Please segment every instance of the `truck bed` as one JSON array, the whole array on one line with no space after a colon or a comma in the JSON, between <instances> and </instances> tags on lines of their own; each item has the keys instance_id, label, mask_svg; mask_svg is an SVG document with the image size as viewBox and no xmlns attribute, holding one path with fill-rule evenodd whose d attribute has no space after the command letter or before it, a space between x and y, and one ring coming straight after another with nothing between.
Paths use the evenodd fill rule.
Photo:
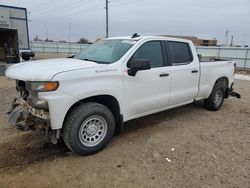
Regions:
<instances>
[{"instance_id":1,"label":"truck bed","mask_svg":"<svg viewBox=\"0 0 250 188\"><path fill-rule=\"evenodd\" d=\"M204 99L208 97L212 90L217 78L219 78L226 74L226 77L229 78L228 82L229 88L231 84L232 84L234 75L234 61L229 61L224 59L220 59L214 58L215 62L214 60L213 62L211 58L210 61L201 61L200 64L200 78L199 93L197 99Z\"/></svg>"},{"instance_id":2,"label":"truck bed","mask_svg":"<svg viewBox=\"0 0 250 188\"><path fill-rule=\"evenodd\" d=\"M209 62L224 61L233 61L230 59L225 59L217 58L213 56L208 56L204 57L199 57L200 64L201 63L205 62Z\"/></svg>"}]
</instances>

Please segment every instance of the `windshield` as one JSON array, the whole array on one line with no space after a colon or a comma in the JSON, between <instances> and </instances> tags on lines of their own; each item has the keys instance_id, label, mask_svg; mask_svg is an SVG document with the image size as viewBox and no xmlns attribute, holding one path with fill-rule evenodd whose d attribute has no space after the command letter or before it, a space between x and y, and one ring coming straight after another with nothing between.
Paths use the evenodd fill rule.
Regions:
<instances>
[{"instance_id":1,"label":"windshield","mask_svg":"<svg viewBox=\"0 0 250 188\"><path fill-rule=\"evenodd\" d=\"M75 56L74 58L89 61L95 61L93 62L108 64L113 63L117 61L134 45L136 41L134 40L111 39L110 39L108 40L102 40L90 46Z\"/></svg>"}]
</instances>

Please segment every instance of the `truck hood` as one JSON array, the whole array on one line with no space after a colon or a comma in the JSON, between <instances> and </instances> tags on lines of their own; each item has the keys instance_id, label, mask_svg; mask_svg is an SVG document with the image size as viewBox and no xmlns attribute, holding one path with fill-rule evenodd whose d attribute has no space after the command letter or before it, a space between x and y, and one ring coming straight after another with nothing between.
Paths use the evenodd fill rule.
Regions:
<instances>
[{"instance_id":1,"label":"truck hood","mask_svg":"<svg viewBox=\"0 0 250 188\"><path fill-rule=\"evenodd\" d=\"M85 69L97 67L101 66L105 66L102 64L100 64L93 62L70 58L61 58L59 59L50 59L34 61L25 62L16 64L11 66L7 69L5 73L8 78L19 80L28 81L48 81L52 79L55 75L59 73L64 72L80 69Z\"/></svg>"}]
</instances>

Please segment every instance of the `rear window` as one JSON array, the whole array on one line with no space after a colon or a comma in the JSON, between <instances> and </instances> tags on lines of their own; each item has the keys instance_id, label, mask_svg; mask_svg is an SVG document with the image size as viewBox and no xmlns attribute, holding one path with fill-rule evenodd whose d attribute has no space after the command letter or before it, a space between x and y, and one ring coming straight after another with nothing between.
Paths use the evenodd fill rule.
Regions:
<instances>
[{"instance_id":1,"label":"rear window","mask_svg":"<svg viewBox=\"0 0 250 188\"><path fill-rule=\"evenodd\" d=\"M182 64L186 64L192 61L193 59L191 51L188 43L178 42L169 41L168 43L168 47L171 57L172 64L175 65Z\"/></svg>"}]
</instances>

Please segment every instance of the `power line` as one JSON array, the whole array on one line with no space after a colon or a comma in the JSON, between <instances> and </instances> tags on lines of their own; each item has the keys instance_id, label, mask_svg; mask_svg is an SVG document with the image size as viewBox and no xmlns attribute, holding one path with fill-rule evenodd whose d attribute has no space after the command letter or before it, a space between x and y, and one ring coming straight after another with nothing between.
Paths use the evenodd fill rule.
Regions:
<instances>
[{"instance_id":1,"label":"power line","mask_svg":"<svg viewBox=\"0 0 250 188\"><path fill-rule=\"evenodd\" d=\"M59 20L64 19L68 17L75 16L79 16L80 13L81 15L85 13L85 14L90 12L98 10L100 7L100 9L103 8L103 4L103 3L96 6L85 9L82 9L78 11L70 12L66 12L68 13L72 13L70 14L60 14L56 16L58 17L54 17L53 20Z\"/></svg>"},{"instance_id":2,"label":"power line","mask_svg":"<svg viewBox=\"0 0 250 188\"><path fill-rule=\"evenodd\" d=\"M69 4L69 1L63 3L63 1L53 0L48 0L41 4L39 5L44 7L49 6L49 9L46 9L42 8L34 12L37 14L49 15L53 13L54 15L56 12L56 16L53 17L53 20L59 20L72 17L76 17L85 14L83 13L88 13L92 11L96 11L100 8L103 8L103 1L102 4L97 4L96 6L88 7L89 3L82 3L85 1L83 0L76 0L72 2L72 0ZM120 1L122 0L112 0L112 4L109 0L105 0L105 6L106 16L105 14L106 20L106 37L109 37L109 6L113 7L122 6L140 1L141 0ZM59 1L61 6L51 6L51 3L59 5L58 3ZM84 6L86 8L82 8L83 4ZM90 0L85 0L88 1ZM92 0L91 3L93 2Z\"/></svg>"},{"instance_id":3,"label":"power line","mask_svg":"<svg viewBox=\"0 0 250 188\"><path fill-rule=\"evenodd\" d=\"M106 12L106 38L110 37L109 36L109 2L110 4L109 0L106 0L106 4L105 8ZM134 0L132 1L124 2L120 4L116 4L113 6L119 6L133 3L139 1L137 0L136 1Z\"/></svg>"},{"instance_id":4,"label":"power line","mask_svg":"<svg viewBox=\"0 0 250 188\"><path fill-rule=\"evenodd\" d=\"M117 0L117 1L116 0L114 4L113 2L111 5L112 7L116 7L126 5L135 3L139 1L143 1L141 0L136 0L128 1L124 1L120 3L119 4L120 1ZM116 3L117 2L118 1L118 3Z\"/></svg>"},{"instance_id":5,"label":"power line","mask_svg":"<svg viewBox=\"0 0 250 188\"><path fill-rule=\"evenodd\" d=\"M76 2L70 6L66 6L61 8L62 9L58 9L57 12L59 12L59 13L68 9L73 9L71 8L79 7L81 5L83 5L81 4L85 1L84 0L80 0Z\"/></svg>"},{"instance_id":6,"label":"power line","mask_svg":"<svg viewBox=\"0 0 250 188\"><path fill-rule=\"evenodd\" d=\"M36 9L40 10L49 6L52 6L50 5L58 2L55 0L46 0L48 1L43 1L43 2L31 7L30 9Z\"/></svg>"},{"instance_id":7,"label":"power line","mask_svg":"<svg viewBox=\"0 0 250 188\"><path fill-rule=\"evenodd\" d=\"M83 7L83 5L87 5L87 3L83 4L84 0L79 0L73 3L71 1L71 4L67 4L63 6L59 7L53 7L53 9L42 10L38 11L40 13L34 12L34 14L35 14L51 15L57 13L56 16L53 16L53 20L58 20L73 16L79 16L79 14L87 13L92 11L93 10L98 10L95 8L101 8L103 7L103 3L96 6L88 7L89 6L84 7L86 6ZM79 9L81 10L78 10Z\"/></svg>"},{"instance_id":8,"label":"power line","mask_svg":"<svg viewBox=\"0 0 250 188\"><path fill-rule=\"evenodd\" d=\"M35 12L38 14L39 13L40 15L40 13L48 15L56 13L66 12L64 11L73 10L71 9L77 7L77 8L82 4L83 0L79 0L75 2L72 2L69 4L64 5L66 4L62 5L64 6L60 6L54 7L56 6L52 6L51 5L52 9L46 9L44 12L44 9L41 9Z\"/></svg>"}]
</instances>

